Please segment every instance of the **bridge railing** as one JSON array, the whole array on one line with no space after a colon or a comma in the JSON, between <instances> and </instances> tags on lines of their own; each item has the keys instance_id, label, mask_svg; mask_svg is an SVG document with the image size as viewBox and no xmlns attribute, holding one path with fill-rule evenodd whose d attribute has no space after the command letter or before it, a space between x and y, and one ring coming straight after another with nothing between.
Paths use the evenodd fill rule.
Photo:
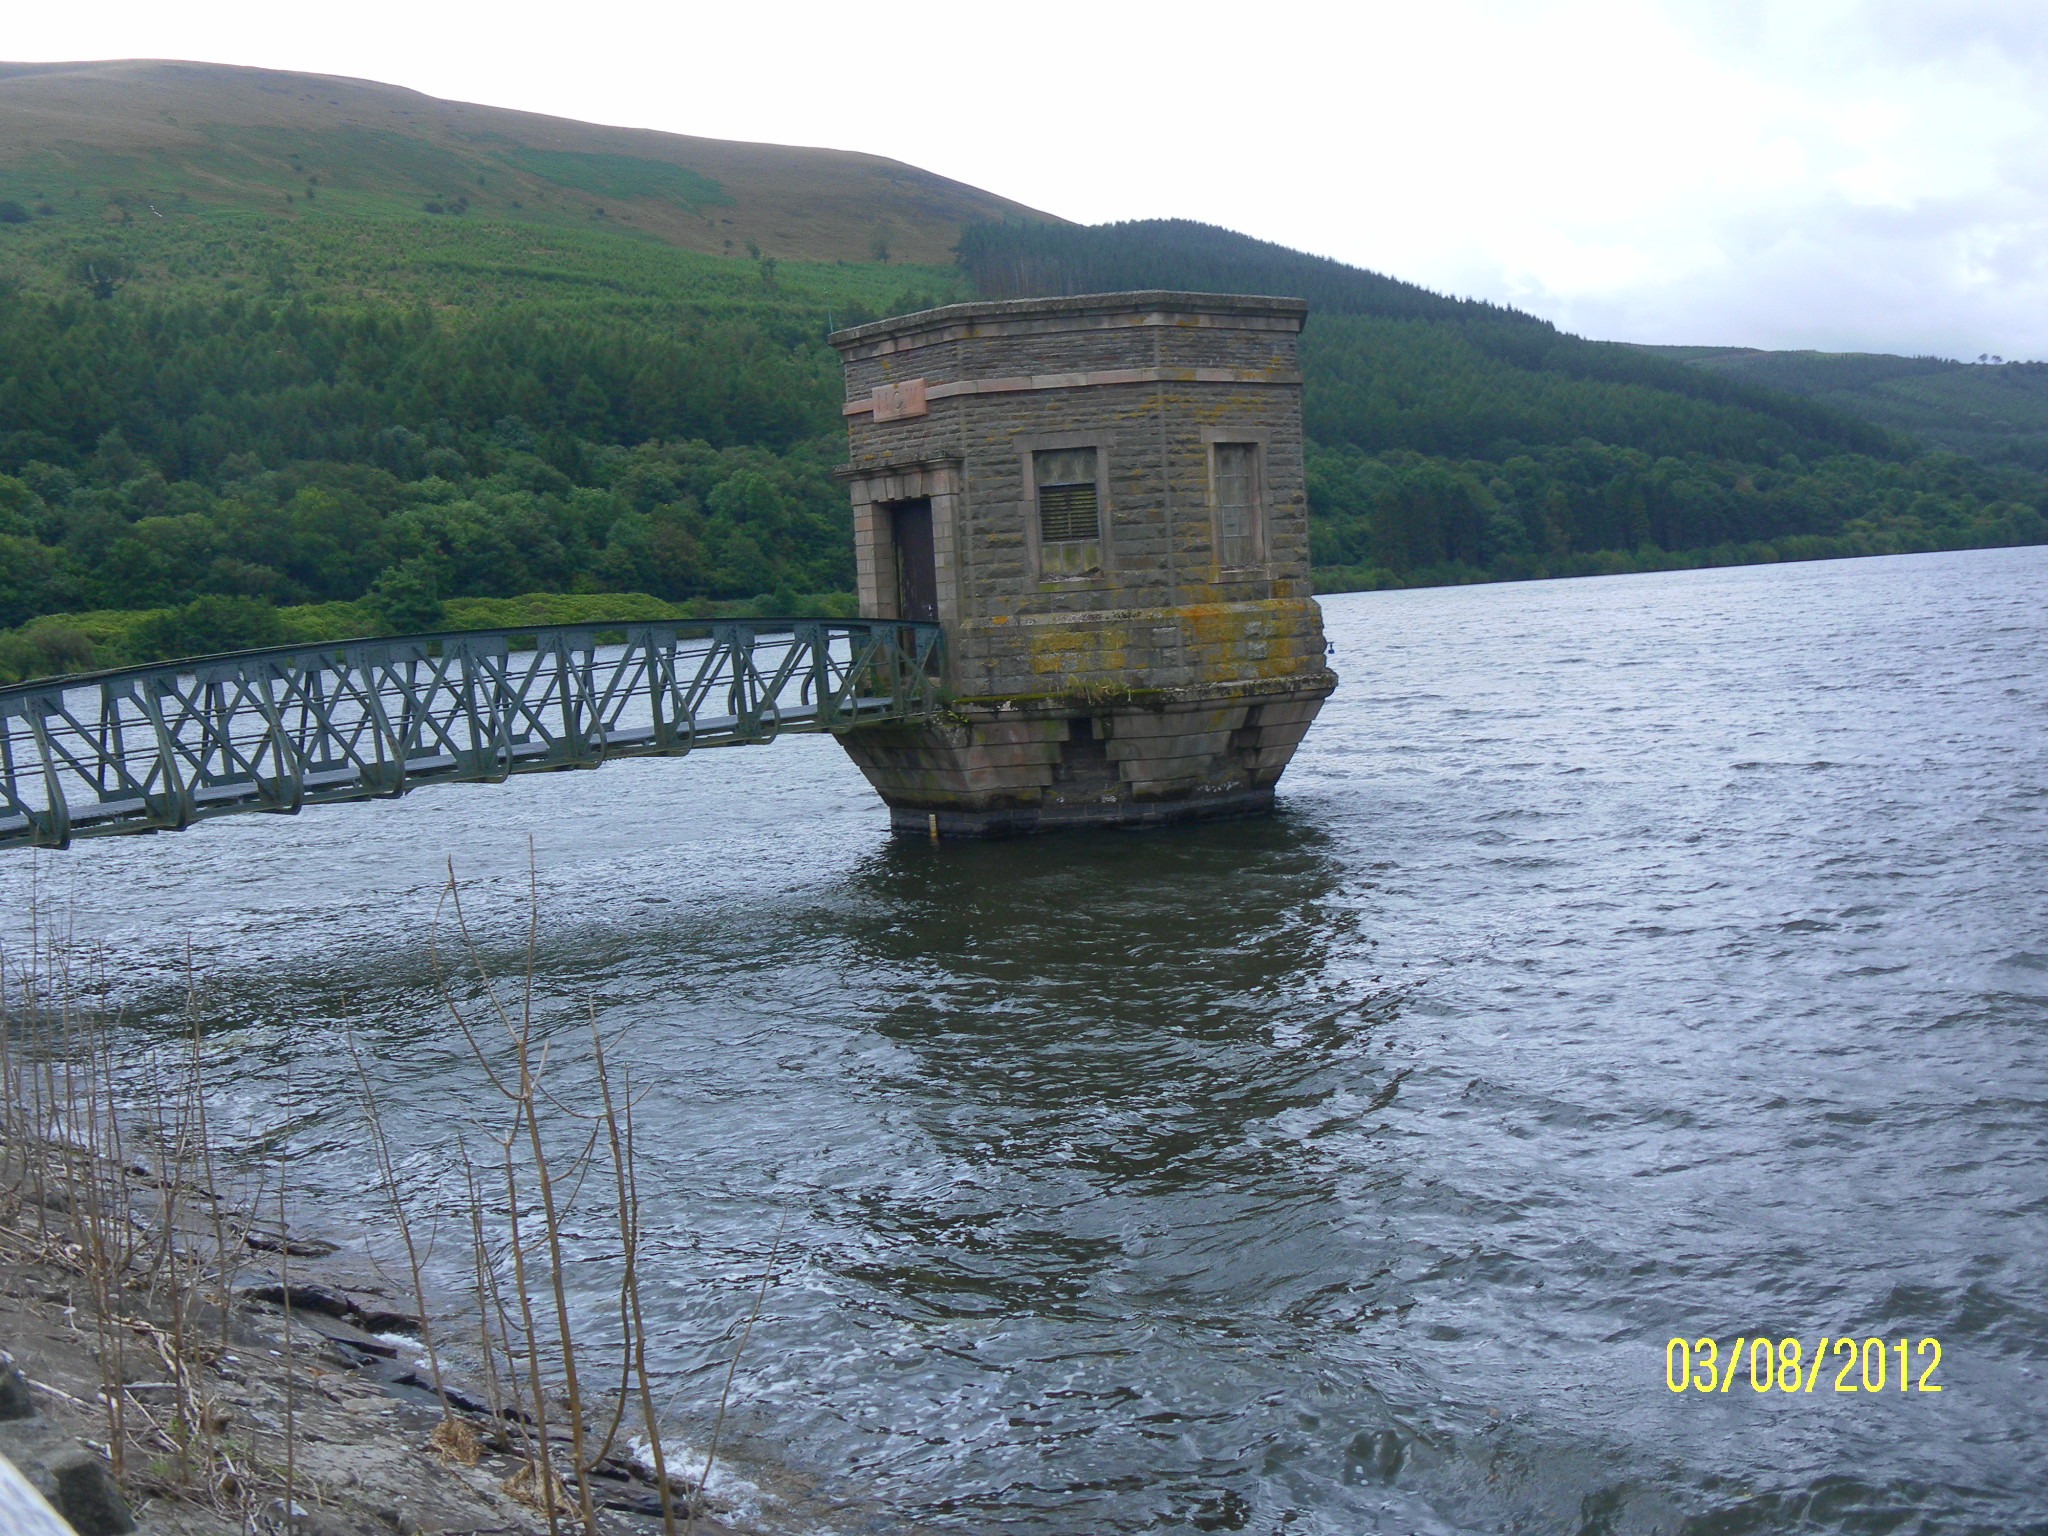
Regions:
<instances>
[{"instance_id":1,"label":"bridge railing","mask_svg":"<svg viewBox=\"0 0 2048 1536\"><path fill-rule=\"evenodd\" d=\"M890 621L767 621L626 623L479 631L257 650L0 688L0 845L64 846L76 836L183 828L200 819L246 811L294 813L306 804L398 795L427 782L495 782L515 773L594 767L617 757L685 754L696 747L764 742L782 731L846 731L871 721L917 719L937 707L938 626Z\"/></svg>"}]
</instances>

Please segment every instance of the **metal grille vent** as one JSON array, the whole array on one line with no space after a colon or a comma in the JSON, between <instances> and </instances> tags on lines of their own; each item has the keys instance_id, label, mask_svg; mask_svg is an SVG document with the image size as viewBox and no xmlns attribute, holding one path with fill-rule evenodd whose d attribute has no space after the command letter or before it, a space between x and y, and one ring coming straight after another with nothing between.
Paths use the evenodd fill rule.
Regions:
<instances>
[{"instance_id":1,"label":"metal grille vent","mask_svg":"<svg viewBox=\"0 0 2048 1536\"><path fill-rule=\"evenodd\" d=\"M1099 513L1096 487L1093 483L1040 486L1037 492L1041 541L1045 543L1091 541L1099 538Z\"/></svg>"}]
</instances>

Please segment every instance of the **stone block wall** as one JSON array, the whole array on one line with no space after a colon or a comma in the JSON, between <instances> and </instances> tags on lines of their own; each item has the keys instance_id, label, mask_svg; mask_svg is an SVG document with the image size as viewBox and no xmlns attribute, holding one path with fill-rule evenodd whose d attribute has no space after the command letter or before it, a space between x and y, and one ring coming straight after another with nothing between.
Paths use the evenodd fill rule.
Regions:
<instances>
[{"instance_id":1,"label":"stone block wall","mask_svg":"<svg viewBox=\"0 0 2048 1536\"><path fill-rule=\"evenodd\" d=\"M863 614L899 618L891 503L930 499L939 612L958 727L917 742L858 731L846 744L892 806L968 815L972 803L1015 820L1031 804L1047 817L1114 802L1162 813L1167 801L1243 807L1263 799L1330 686L1319 612L1311 593L1297 342L1307 307L1297 300L1215 295L1138 293L953 306L835 334L845 361L850 483ZM1034 452L1093 448L1100 532L1093 569L1070 575L1040 550ZM1214 444L1255 444L1258 534L1252 558L1226 565Z\"/></svg>"}]
</instances>

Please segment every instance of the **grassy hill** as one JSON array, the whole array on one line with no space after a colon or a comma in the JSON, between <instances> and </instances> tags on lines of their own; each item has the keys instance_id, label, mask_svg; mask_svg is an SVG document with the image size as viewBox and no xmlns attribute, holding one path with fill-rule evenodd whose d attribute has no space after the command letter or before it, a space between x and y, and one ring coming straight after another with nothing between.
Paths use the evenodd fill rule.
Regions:
<instances>
[{"instance_id":1,"label":"grassy hill","mask_svg":"<svg viewBox=\"0 0 2048 1536\"><path fill-rule=\"evenodd\" d=\"M541 612L572 615L846 610L852 581L849 510L830 471L844 454L837 358L823 342L834 327L968 296L950 253L963 222L1018 205L878 157L615 130L446 102L364 82L199 65L0 66L0 678L204 649Z\"/></svg>"},{"instance_id":2,"label":"grassy hill","mask_svg":"<svg viewBox=\"0 0 2048 1536\"><path fill-rule=\"evenodd\" d=\"M2048 362L1965 362L1933 357L1696 347L1658 347L1645 349L1726 378L1748 381L1804 397L1906 434L1992 462L2009 462L2048 472Z\"/></svg>"},{"instance_id":3,"label":"grassy hill","mask_svg":"<svg viewBox=\"0 0 2048 1536\"><path fill-rule=\"evenodd\" d=\"M1203 226L1169 222L1083 228L1021 218L1013 204L877 158L633 133L451 104L360 82L191 65L0 66L0 678L212 648L545 614L845 611L852 582L849 507L831 472L845 452L833 327L980 295L1159 287L1300 293L1316 306L1304 342L1314 557L1325 589L1527 577L2048 539L2048 478L1937 449L1853 413L1694 359L1569 337L1542 321Z\"/></svg>"},{"instance_id":4,"label":"grassy hill","mask_svg":"<svg viewBox=\"0 0 2048 1536\"><path fill-rule=\"evenodd\" d=\"M952 242L968 220L1038 214L1002 198L883 157L827 150L741 143L595 125L438 99L375 82L199 63L125 61L75 64L0 64L0 197L43 219L117 225L224 209L270 211L294 219L427 212L455 222L476 215L522 224L577 228L600 224L699 252L785 259L950 263Z\"/></svg>"}]
</instances>

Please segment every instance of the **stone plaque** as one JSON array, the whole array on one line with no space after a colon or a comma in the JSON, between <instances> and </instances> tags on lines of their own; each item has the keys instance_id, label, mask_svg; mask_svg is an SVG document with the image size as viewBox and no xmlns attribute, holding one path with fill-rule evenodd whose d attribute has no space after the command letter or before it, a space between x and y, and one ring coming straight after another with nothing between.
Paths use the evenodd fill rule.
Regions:
<instances>
[{"instance_id":1,"label":"stone plaque","mask_svg":"<svg viewBox=\"0 0 2048 1536\"><path fill-rule=\"evenodd\" d=\"M872 393L872 418L876 423L912 417L928 415L927 381L921 377L895 383L876 386Z\"/></svg>"}]
</instances>

